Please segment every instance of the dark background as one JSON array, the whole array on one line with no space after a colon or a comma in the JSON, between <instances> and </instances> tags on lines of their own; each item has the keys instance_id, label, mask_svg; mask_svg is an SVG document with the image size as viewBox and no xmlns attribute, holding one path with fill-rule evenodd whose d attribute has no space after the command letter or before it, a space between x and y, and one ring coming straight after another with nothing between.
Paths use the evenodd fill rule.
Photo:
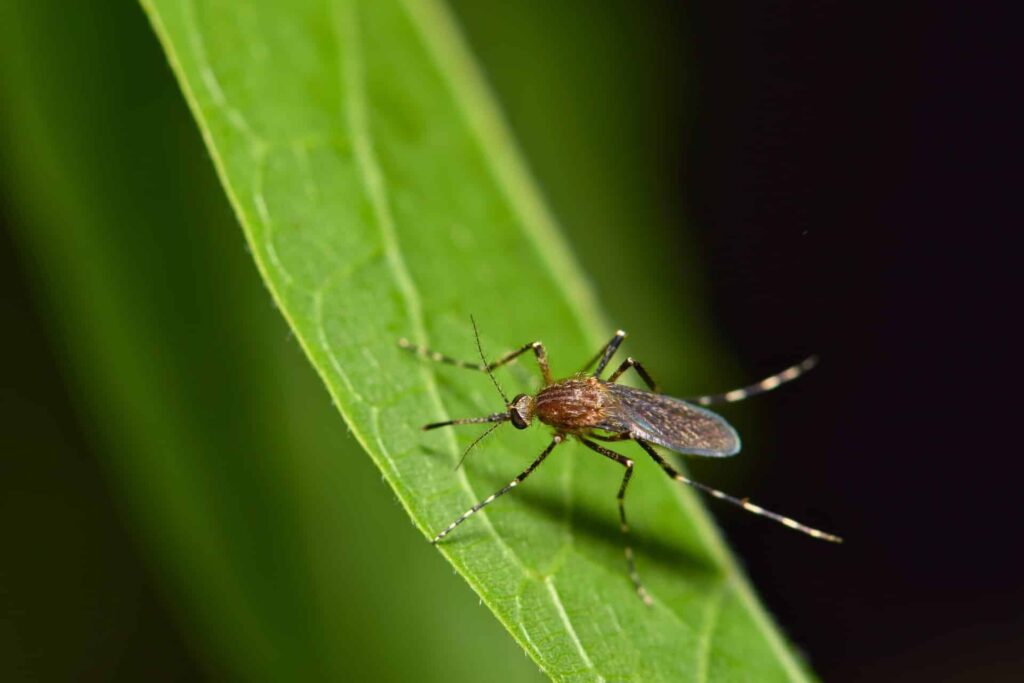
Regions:
<instances>
[{"instance_id":1,"label":"dark background","mask_svg":"<svg viewBox=\"0 0 1024 683\"><path fill-rule=\"evenodd\" d=\"M776 438L772 453L745 453L757 461L757 496L787 510L821 509L849 542L840 549L812 548L800 538L766 541L762 524L722 511L718 515L771 609L811 657L824 680L1017 680L1024 672L1024 591L1019 500L1022 468L1016 425L1019 356L1008 339L1020 311L1016 235L1020 228L1019 163L1009 144L1021 124L1015 101L1021 64L1008 17L975 5L895 3L876 8L858 4L744 3L742 9L708 1L680 14L691 26L697 73L695 116L670 177L681 187L706 261L712 313L751 378L773 370L796 349L816 349L824 361L805 389L764 399Z\"/></svg>"},{"instance_id":2,"label":"dark background","mask_svg":"<svg viewBox=\"0 0 1024 683\"><path fill-rule=\"evenodd\" d=\"M736 377L755 380L815 351L823 365L797 389L760 398L758 437L746 440L744 489L756 501L848 538L838 549L765 528L764 521L716 506L717 517L769 608L825 681L922 680L1017 680L1024 672L1024 586L1019 548L1022 461L1015 436L1019 354L1008 337L1019 313L1014 275L1021 251L1011 242L1021 223L1015 190L1022 176L1011 143L1021 120L1012 105L1020 85L1019 51L1010 50L1015 23L994 11L940 4L868 6L854 4L661 2L633 11L627 3L610 3L599 10L605 23L619 18L624 37L609 52L637 50L618 75L592 73L591 78L629 78L641 94L628 111L594 111L595 118L634 117L637 143L653 171L644 198L667 226L658 257L630 252L626 229L621 244L589 244L585 224L566 227L614 316L632 329L650 323L627 275L653 261L699 265L704 310L714 320L723 349L737 359ZM46 657L42 644L66 631L93 665L87 677L107 678L160 670L169 679L195 678L201 668L160 599L91 450L26 278L27 265L4 230L0 244L0 284L6 363L2 410L43 443L49 459L3 463L6 540L19 547L17 516L33 510L33 534L55 539L35 562L4 563L3 585L39 580L40 567L52 572L56 591L45 595L62 620L23 618L20 627L3 634ZM503 90L499 46L487 42L481 12L469 3L455 3L516 128L516 93ZM574 24L588 21L584 2L551 14L534 6L537 32L563 36L562 54L574 52ZM127 642L104 660L102 626L83 641L80 629L105 622L110 611L127 611ZM117 559L118 574L96 573L71 586L58 580L66 566L91 553ZM534 162L557 212L560 200L554 167ZM692 469L709 483L727 486L712 464L694 463ZM523 141L530 159L543 158L537 137ZM0 205L2 220L11 221L8 197ZM572 74L572 58L551 67Z\"/></svg>"}]
</instances>

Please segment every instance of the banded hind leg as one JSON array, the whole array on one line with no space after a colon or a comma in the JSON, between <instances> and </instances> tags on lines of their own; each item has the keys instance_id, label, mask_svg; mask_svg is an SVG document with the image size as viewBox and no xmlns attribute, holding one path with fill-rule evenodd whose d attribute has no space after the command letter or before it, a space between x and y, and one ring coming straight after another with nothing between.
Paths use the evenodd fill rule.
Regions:
<instances>
[{"instance_id":1,"label":"banded hind leg","mask_svg":"<svg viewBox=\"0 0 1024 683\"><path fill-rule=\"evenodd\" d=\"M683 475L657 452L650 443L639 439L634 439L663 470L669 477L721 500L728 502L754 514L768 518L790 528L818 539L839 543L843 542L841 538L832 534L807 526L793 519L765 509L750 502L746 498L740 499L714 488L693 480Z\"/></svg>"},{"instance_id":2,"label":"banded hind leg","mask_svg":"<svg viewBox=\"0 0 1024 683\"><path fill-rule=\"evenodd\" d=\"M753 396L773 390L786 383L793 381L815 367L818 362L817 356L810 356L803 361L753 384L726 392L717 394L688 397L684 399L703 406L740 401Z\"/></svg>"},{"instance_id":3,"label":"banded hind leg","mask_svg":"<svg viewBox=\"0 0 1024 683\"><path fill-rule=\"evenodd\" d=\"M639 575L636 569L634 552L630 540L629 528L624 505L624 497L634 470L634 462L628 458L595 443L583 437L579 437L581 442L589 448L602 455L626 467L617 497L620 519L620 528L625 542L624 551L629 575L639 596L645 604L652 605L653 601L640 580Z\"/></svg>"},{"instance_id":4,"label":"banded hind leg","mask_svg":"<svg viewBox=\"0 0 1024 683\"><path fill-rule=\"evenodd\" d=\"M717 394L692 396L683 399L704 406L737 402L775 389L798 378L816 367L818 360L817 356L811 356L801 362L751 385ZM610 383L616 382L621 375L630 369L634 369L653 392L660 393L659 387L641 363L632 357L628 357L606 381Z\"/></svg>"}]
</instances>

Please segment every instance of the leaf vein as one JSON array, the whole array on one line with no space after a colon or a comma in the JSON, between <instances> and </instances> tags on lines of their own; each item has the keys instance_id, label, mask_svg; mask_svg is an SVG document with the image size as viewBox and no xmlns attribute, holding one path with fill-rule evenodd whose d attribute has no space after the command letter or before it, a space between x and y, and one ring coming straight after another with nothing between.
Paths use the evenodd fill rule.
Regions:
<instances>
[{"instance_id":1,"label":"leaf vein","mask_svg":"<svg viewBox=\"0 0 1024 683\"><path fill-rule=\"evenodd\" d=\"M718 624L718 620L729 584L725 582L710 599L706 608L702 627L700 631L698 643L697 674L697 681L707 682L709 668L712 637Z\"/></svg>"},{"instance_id":2,"label":"leaf vein","mask_svg":"<svg viewBox=\"0 0 1024 683\"><path fill-rule=\"evenodd\" d=\"M386 257L406 306L416 338L421 344L427 337L419 296L402 256L398 238L388 201L384 178L375 156L367 113L366 93L363 78L362 50L358 12L354 2L344 0L334 6L341 6L342 16L337 17L337 41L343 53L338 56L344 68L340 76L343 88L348 86L347 110L344 114L351 133L357 166L366 189L383 240ZM490 533L504 553L525 576L531 574L523 562L498 533L485 513L482 517ZM444 407L434 379L424 368L419 371L429 389L430 398L440 408ZM464 472L460 470L458 477L462 486L475 501L476 495ZM453 460L458 457L455 435L448 433L447 439Z\"/></svg>"},{"instance_id":3,"label":"leaf vein","mask_svg":"<svg viewBox=\"0 0 1024 683\"><path fill-rule=\"evenodd\" d=\"M263 245L270 261L283 277L284 284L290 286L294 282L294 278L279 257L274 240L275 232L264 194L263 187L267 161L267 151L261 147L257 147L254 154L253 201L256 208L256 214L263 227L262 236Z\"/></svg>"},{"instance_id":4,"label":"leaf vein","mask_svg":"<svg viewBox=\"0 0 1024 683\"><path fill-rule=\"evenodd\" d=\"M604 677L599 674L582 643L562 602L555 586L553 577L549 576L544 579L544 583L560 618L576 649L587 669L595 673L597 681L605 681Z\"/></svg>"},{"instance_id":5,"label":"leaf vein","mask_svg":"<svg viewBox=\"0 0 1024 683\"><path fill-rule=\"evenodd\" d=\"M224 112L225 118L231 126L247 140L252 148L257 149L266 145L262 137L257 134L241 112L229 103L207 53L204 36L195 17L195 0L190 0L183 4L183 16L187 26L192 50L198 64L199 75L215 107Z\"/></svg>"}]
</instances>

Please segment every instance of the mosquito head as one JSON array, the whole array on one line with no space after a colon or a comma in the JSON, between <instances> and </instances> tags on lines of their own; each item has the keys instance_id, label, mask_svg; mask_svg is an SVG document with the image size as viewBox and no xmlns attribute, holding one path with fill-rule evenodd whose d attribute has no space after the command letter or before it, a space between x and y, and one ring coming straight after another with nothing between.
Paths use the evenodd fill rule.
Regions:
<instances>
[{"instance_id":1,"label":"mosquito head","mask_svg":"<svg viewBox=\"0 0 1024 683\"><path fill-rule=\"evenodd\" d=\"M525 429L530 426L535 413L535 401L533 397L527 394L519 394L508 404L509 412L508 411L509 418L513 425L518 429Z\"/></svg>"}]
</instances>

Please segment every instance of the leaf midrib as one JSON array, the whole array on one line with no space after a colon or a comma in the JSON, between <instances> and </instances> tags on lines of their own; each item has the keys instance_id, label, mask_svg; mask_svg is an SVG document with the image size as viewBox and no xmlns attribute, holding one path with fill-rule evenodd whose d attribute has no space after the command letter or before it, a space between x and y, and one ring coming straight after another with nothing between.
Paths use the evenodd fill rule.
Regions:
<instances>
[{"instance_id":1,"label":"leaf midrib","mask_svg":"<svg viewBox=\"0 0 1024 683\"><path fill-rule=\"evenodd\" d=\"M348 86L347 109L343 114L351 131L356 160L365 191L373 207L374 216L383 238L387 264L395 277L409 314L417 343L426 344L427 338L420 299L405 262L388 204L383 175L374 154L371 134L366 115L366 95L363 77L363 58L358 10L351 0L337 0L333 3L336 10L341 7L346 20L335 24L339 53L339 76L343 84ZM511 560L525 581L534 574L499 534L484 510L481 516L489 536L494 539L504 555ZM422 366L418 371L427 387L429 398L441 412L445 410L439 388L432 373ZM460 485L474 501L480 499L468 480L465 470L459 468L457 475ZM466 574L461 573L496 615L500 613L491 602L487 592ZM520 644L545 670L549 670L540 651L518 637ZM429 533L405 496L400 496L403 505L424 532ZM457 444L454 433L448 431L445 436L452 458L457 457ZM513 634L521 632L520 625L505 623L506 628ZM379 438L376 444L388 458L384 442ZM587 658L583 658L589 669L594 670L593 663ZM377 425L375 409L371 417L371 423ZM451 563L452 558L446 550L441 550Z\"/></svg>"}]
</instances>

